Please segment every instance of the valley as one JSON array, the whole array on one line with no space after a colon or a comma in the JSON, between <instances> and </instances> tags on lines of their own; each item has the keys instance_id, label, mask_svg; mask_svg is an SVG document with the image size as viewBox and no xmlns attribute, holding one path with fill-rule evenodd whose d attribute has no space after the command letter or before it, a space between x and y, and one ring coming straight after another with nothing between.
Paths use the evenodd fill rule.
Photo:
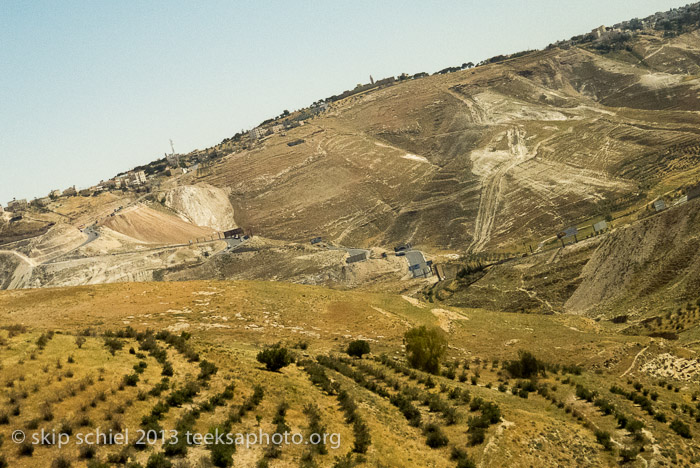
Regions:
<instances>
[{"instance_id":1,"label":"valley","mask_svg":"<svg viewBox=\"0 0 700 468\"><path fill-rule=\"evenodd\" d=\"M171 153L86 188L70 187L31 201L14 200L0 211L0 467L170 468L199 467L527 467L536 466L656 468L700 466L700 4L593 30L546 47L425 73L379 79L267 120L208 148L184 154ZM333 436L322 443L195 443L183 435L218 433L295 433L306 442L315 434ZM80 445L78 435L99 432L131 436ZM60 438L31 442L42 430Z\"/></svg>"}]
</instances>

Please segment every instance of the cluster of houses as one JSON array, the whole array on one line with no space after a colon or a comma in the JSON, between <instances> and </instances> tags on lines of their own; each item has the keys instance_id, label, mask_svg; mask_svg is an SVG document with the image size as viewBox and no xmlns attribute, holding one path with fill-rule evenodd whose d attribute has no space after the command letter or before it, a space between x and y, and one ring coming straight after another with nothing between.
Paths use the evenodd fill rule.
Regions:
<instances>
[{"instance_id":1,"label":"cluster of houses","mask_svg":"<svg viewBox=\"0 0 700 468\"><path fill-rule=\"evenodd\" d=\"M611 27L601 26L592 30L591 34L595 40L603 40L611 38L616 36L624 32L620 28L616 27Z\"/></svg>"},{"instance_id":2,"label":"cluster of houses","mask_svg":"<svg viewBox=\"0 0 700 468\"><path fill-rule=\"evenodd\" d=\"M254 128L248 132L249 138L252 140L259 140L267 136L277 134L306 124L304 119L308 119L327 111L329 107L329 103L320 100L307 108L302 110L298 116L280 123L275 123L272 125L264 125L264 123Z\"/></svg>"},{"instance_id":3,"label":"cluster of houses","mask_svg":"<svg viewBox=\"0 0 700 468\"><path fill-rule=\"evenodd\" d=\"M250 130L249 135L250 139L255 140L261 139L266 136L284 132L285 131L294 128L298 126L304 125L304 121L300 119L300 121L292 123L281 123L273 125L269 127L259 126L254 128Z\"/></svg>"},{"instance_id":4,"label":"cluster of houses","mask_svg":"<svg viewBox=\"0 0 700 468\"><path fill-rule=\"evenodd\" d=\"M271 122L267 121L247 132L251 140L259 140L269 135L273 135L298 126L304 125L304 119L312 118L328 110L331 103L348 97L374 89L382 88L393 85L398 81L420 78L429 74L421 73L411 76L404 73L397 78L393 76L375 81L370 74L370 82L365 84L357 84L355 88L351 90L347 90L340 94L331 96L313 103L312 105L300 111L299 115L290 120L272 125L264 125Z\"/></svg>"},{"instance_id":5,"label":"cluster of houses","mask_svg":"<svg viewBox=\"0 0 700 468\"><path fill-rule=\"evenodd\" d=\"M4 211L16 213L26 211L30 206L45 207L49 205L51 201L63 197L70 197L79 195L84 196L89 196L100 193L105 191L119 189L123 187L138 187L147 184L147 178L144 171L132 171L122 176L113 178L107 181L103 181L99 184L85 189L79 190L74 186L68 188L62 191L57 189L50 192L48 196L36 198L30 202L25 199L14 199L8 203L4 209L0 204L0 212Z\"/></svg>"},{"instance_id":6,"label":"cluster of houses","mask_svg":"<svg viewBox=\"0 0 700 468\"><path fill-rule=\"evenodd\" d=\"M75 186L69 188L65 190L58 196L58 190L52 191L50 195L52 198L81 195L82 196L88 196L111 190L115 190L132 187L138 187L146 185L148 179L144 171L131 171L126 174L115 177L106 181L102 181L98 184L81 190L76 190Z\"/></svg>"}]
</instances>

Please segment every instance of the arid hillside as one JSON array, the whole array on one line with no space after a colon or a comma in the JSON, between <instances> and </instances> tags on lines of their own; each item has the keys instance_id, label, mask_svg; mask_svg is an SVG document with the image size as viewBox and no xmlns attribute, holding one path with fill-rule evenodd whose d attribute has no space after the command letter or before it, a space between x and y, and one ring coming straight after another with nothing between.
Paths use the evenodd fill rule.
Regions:
<instances>
[{"instance_id":1,"label":"arid hillside","mask_svg":"<svg viewBox=\"0 0 700 468\"><path fill-rule=\"evenodd\" d=\"M36 445L31 452L10 439L11 430L20 428L30 435L44 429L79 434L100 428L116 432L155 429L202 432L220 424L235 432L279 430L280 412L289 431L308 434L316 428L340 435L340 444L318 451L312 446L283 444L275 448L266 443L237 447L231 454L234 466L254 467L261 460L278 467L299 466L299 459L311 460L318 466L455 467L461 458L483 467L524 466L616 466L625 458L628 466L694 466L700 455L695 404L700 372L694 354L698 344L679 347L663 340L617 333L626 325L594 321L585 317L512 314L434 305L399 295L336 291L318 287L268 282L200 282L136 283L0 292L0 343L0 432L4 437L0 454L12 467L49 467L59 456L79 467L89 458L145 464L154 457L164 457L176 466L211 467L212 447L198 445L171 447L165 444L99 444L89 452L72 442L63 447ZM419 324L443 328L450 346L439 376L407 368L402 337L407 330ZM547 365L547 371L530 380L512 377L508 362L518 359L518 350L529 350ZM275 372L268 371L255 359L258 352L275 342L287 347L297 362ZM362 359L350 358L343 352L354 338L369 341L372 353ZM687 425L691 439L679 434L680 424Z\"/></svg>"},{"instance_id":2,"label":"arid hillside","mask_svg":"<svg viewBox=\"0 0 700 468\"><path fill-rule=\"evenodd\" d=\"M185 157L190 171L177 177L155 172L146 186L84 196L58 197L17 217L5 212L0 220L2 283L6 288L70 285L129 280L260 279L355 287L395 281L405 276L404 266L376 258L361 267L346 267L343 252L309 250L309 240L318 236L337 246L372 249L377 255L407 241L440 264L458 258L510 256L547 250L566 227L577 226L588 237L594 223L606 219L618 229L646 214L656 199L672 205L700 178L699 81L700 33L695 30L667 38L661 31L645 30L625 37L614 47L597 42L561 42L545 50L526 53L450 73L405 79L331 102L326 110L308 118L300 125L256 139L246 136ZM598 244L594 239L566 279L534 297L517 284L515 294L484 297L497 310L560 311L576 289L580 269ZM184 243L220 239L220 232L236 227L267 240L256 250L249 247L235 252L222 244L193 253ZM590 309L583 304L588 281L567 305L569 311ZM172 254L155 254L149 249L168 246ZM77 231L90 226L96 230L87 236ZM34 266L16 255L31 257ZM558 297L541 301L548 293ZM123 271L131 263L133 272Z\"/></svg>"},{"instance_id":3,"label":"arid hillside","mask_svg":"<svg viewBox=\"0 0 700 468\"><path fill-rule=\"evenodd\" d=\"M255 230L266 237L298 241L319 235L350 245L390 246L407 240L421 246L458 251L488 251L522 247L523 243L538 241L570 225L603 214L645 205L656 197L698 179L700 175L696 148L700 142L697 64L700 57L700 34L694 32L667 39L656 33L641 34L632 39L627 50L605 53L587 46L557 47L477 68L406 81L334 102L328 111L285 134L270 136L251 148L226 157L207 171L188 176L230 190L238 224ZM286 143L304 140L291 148Z\"/></svg>"},{"instance_id":4,"label":"arid hillside","mask_svg":"<svg viewBox=\"0 0 700 468\"><path fill-rule=\"evenodd\" d=\"M613 319L617 317L634 326L634 333L663 334L666 338L695 340L696 332L688 332L696 325L694 314L700 299L700 199L692 201L645 217L630 224L596 235L581 237L578 243L571 242L564 248L553 248L524 257L501 262L484 262L481 268L458 263L453 268L460 270L454 278L426 287L424 294L427 300L456 306L479 307L502 311L554 314L562 313L584 315L598 319Z\"/></svg>"}]
</instances>

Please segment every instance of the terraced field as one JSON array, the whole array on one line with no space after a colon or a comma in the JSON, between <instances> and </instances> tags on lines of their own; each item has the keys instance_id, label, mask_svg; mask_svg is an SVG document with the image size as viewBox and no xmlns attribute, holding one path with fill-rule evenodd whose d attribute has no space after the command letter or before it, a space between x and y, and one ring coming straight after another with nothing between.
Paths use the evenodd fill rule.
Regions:
<instances>
[{"instance_id":1,"label":"terraced field","mask_svg":"<svg viewBox=\"0 0 700 468\"><path fill-rule=\"evenodd\" d=\"M431 466L446 467L530 465L617 466L624 455L637 464L656 462L687 467L698 461L700 373L690 342L681 347L633 332L627 323L597 322L580 317L509 314L461 308L435 309L429 304L387 294L347 292L279 283L183 282L131 284L4 292L0 298L4 313L0 330L0 432L3 436L2 455L11 466L51 466L58 458L75 466L139 464L146 466L170 462L177 466L226 466L219 456L238 466ZM441 326L450 346L438 376L408 367L402 343L404 332L416 325ZM218 428L228 434L295 432L305 441L314 433L329 433L324 444L241 443L234 447L180 442L186 432L206 434ZM259 351L277 342L286 347L296 362L276 372L268 371L255 360ZM29 435L42 430L68 434L70 441L59 449L58 442L26 446L12 442L11 433L19 427ZM78 434L94 433L98 429L115 434L129 429L130 443L103 443L87 448L76 443ZM519 350L531 350L544 367L528 377L515 375L510 363L517 360ZM348 341L360 338L370 342L372 355L360 360L344 354ZM164 431L167 437L136 444L140 431ZM42 316L43 327L21 325ZM686 424L692 438L680 436Z\"/></svg>"},{"instance_id":2,"label":"terraced field","mask_svg":"<svg viewBox=\"0 0 700 468\"><path fill-rule=\"evenodd\" d=\"M277 239L300 240L319 235L350 244L387 246L406 241L429 248L476 252L520 248L523 242L534 242L600 213L603 205L642 206L672 188L679 188L697 179L692 153L700 140L697 128L697 78L687 69L667 66L680 54L698 54L696 32L668 41L668 47L655 51L653 63L637 63L632 54L602 54L580 47L535 52L513 60L448 74L413 80L336 102L328 112L283 135L274 135L255 147L229 156L200 179L230 190L239 224L254 227L260 234ZM640 36L634 44L642 50L655 48L652 38ZM290 148L285 143L302 138L304 143Z\"/></svg>"}]
</instances>

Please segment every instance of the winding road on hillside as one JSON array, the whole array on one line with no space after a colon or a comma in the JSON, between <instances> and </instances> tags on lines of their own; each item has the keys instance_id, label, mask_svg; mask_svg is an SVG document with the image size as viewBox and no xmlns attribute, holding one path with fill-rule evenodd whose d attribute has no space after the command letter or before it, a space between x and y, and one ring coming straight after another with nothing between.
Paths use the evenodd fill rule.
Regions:
<instances>
[{"instance_id":1,"label":"winding road on hillside","mask_svg":"<svg viewBox=\"0 0 700 468\"><path fill-rule=\"evenodd\" d=\"M0 250L0 254L6 254L13 255L18 258L21 262L14 271L9 285L7 289L17 289L22 287L28 281L32 274L33 269L37 266L52 263L70 253L75 251L99 238L99 234L93 227L88 227L83 231L88 237L81 245L67 252L61 254L53 258L47 259L43 261L37 261L15 250Z\"/></svg>"}]
</instances>

